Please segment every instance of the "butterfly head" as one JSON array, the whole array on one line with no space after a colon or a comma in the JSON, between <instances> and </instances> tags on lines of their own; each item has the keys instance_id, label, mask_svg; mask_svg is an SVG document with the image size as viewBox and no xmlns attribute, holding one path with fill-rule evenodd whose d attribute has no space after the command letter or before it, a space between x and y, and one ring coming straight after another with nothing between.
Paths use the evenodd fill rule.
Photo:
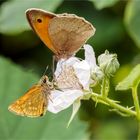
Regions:
<instances>
[{"instance_id":1,"label":"butterfly head","mask_svg":"<svg viewBox=\"0 0 140 140\"><path fill-rule=\"evenodd\" d=\"M40 80L39 83L41 85L47 84L49 81L49 80L48 76L44 75L43 75Z\"/></svg>"},{"instance_id":2,"label":"butterfly head","mask_svg":"<svg viewBox=\"0 0 140 140\"><path fill-rule=\"evenodd\" d=\"M43 75L40 80L38 84L44 87L47 87L44 89L53 89L54 87L52 82L50 82L48 76L44 75Z\"/></svg>"}]
</instances>

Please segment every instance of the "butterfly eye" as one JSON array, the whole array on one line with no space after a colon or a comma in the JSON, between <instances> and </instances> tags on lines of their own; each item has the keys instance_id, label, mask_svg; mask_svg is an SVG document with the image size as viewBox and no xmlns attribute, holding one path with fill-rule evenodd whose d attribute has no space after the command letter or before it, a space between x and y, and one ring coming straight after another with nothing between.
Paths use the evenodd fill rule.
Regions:
<instances>
[{"instance_id":1,"label":"butterfly eye","mask_svg":"<svg viewBox=\"0 0 140 140\"><path fill-rule=\"evenodd\" d=\"M44 78L43 81L43 83L46 83L46 78Z\"/></svg>"},{"instance_id":2,"label":"butterfly eye","mask_svg":"<svg viewBox=\"0 0 140 140\"><path fill-rule=\"evenodd\" d=\"M37 19L37 22L40 23L42 22L42 19Z\"/></svg>"}]
</instances>

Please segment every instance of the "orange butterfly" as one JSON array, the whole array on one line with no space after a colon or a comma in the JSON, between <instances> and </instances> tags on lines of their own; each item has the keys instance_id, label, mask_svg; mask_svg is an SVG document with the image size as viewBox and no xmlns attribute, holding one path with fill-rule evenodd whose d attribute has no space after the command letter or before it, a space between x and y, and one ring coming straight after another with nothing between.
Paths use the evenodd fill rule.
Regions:
<instances>
[{"instance_id":1,"label":"orange butterfly","mask_svg":"<svg viewBox=\"0 0 140 140\"><path fill-rule=\"evenodd\" d=\"M26 92L26 94L24 95L12 104L10 105L8 109L12 112L16 114L17 115L31 117L36 117L43 116L45 113L47 109L48 101L51 89L52 89L52 86L50 82L49 81L47 76L42 76L42 77L39 82Z\"/></svg>"},{"instance_id":2,"label":"orange butterfly","mask_svg":"<svg viewBox=\"0 0 140 140\"><path fill-rule=\"evenodd\" d=\"M66 14L68 13L60 14L56 14L45 11L40 9L32 8L33 9L28 9L26 12L27 18L31 27L37 34L40 38L48 47L50 49L53 51L56 57L56 59L64 58L68 58L76 53L85 42L95 33L95 29L92 25L92 24L85 20L84 18L76 16L77 15L71 14Z\"/></svg>"}]
</instances>

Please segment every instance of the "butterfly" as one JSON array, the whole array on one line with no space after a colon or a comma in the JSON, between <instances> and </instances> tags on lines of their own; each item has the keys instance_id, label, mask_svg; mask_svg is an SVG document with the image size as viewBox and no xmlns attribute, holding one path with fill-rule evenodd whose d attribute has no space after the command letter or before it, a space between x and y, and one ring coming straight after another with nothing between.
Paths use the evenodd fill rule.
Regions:
<instances>
[{"instance_id":1,"label":"butterfly","mask_svg":"<svg viewBox=\"0 0 140 140\"><path fill-rule=\"evenodd\" d=\"M26 15L29 23L32 28L44 43L55 55L56 60L58 60L62 58L66 58L66 59L74 55L89 38L94 35L95 31L95 29L91 23L87 21L83 18L75 15L76 14L66 14L68 13L60 14L56 14L46 11L39 9L33 8L26 10Z\"/></svg>"},{"instance_id":2,"label":"butterfly","mask_svg":"<svg viewBox=\"0 0 140 140\"><path fill-rule=\"evenodd\" d=\"M8 107L8 110L16 114L17 115L31 117L39 117L45 115L47 108L48 104L49 96L51 92L52 87L53 89L51 82L49 82L49 80L47 76L42 76L42 77L39 82L28 90L23 96L13 103Z\"/></svg>"}]
</instances>

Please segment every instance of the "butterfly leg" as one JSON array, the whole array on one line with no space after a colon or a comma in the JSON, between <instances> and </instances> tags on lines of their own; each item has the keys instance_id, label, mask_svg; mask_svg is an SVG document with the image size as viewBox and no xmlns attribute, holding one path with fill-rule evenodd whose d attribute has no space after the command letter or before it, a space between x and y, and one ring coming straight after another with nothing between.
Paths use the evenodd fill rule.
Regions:
<instances>
[{"instance_id":1,"label":"butterfly leg","mask_svg":"<svg viewBox=\"0 0 140 140\"><path fill-rule=\"evenodd\" d=\"M49 94L48 96L49 100L53 103L53 101L50 96Z\"/></svg>"}]
</instances>

